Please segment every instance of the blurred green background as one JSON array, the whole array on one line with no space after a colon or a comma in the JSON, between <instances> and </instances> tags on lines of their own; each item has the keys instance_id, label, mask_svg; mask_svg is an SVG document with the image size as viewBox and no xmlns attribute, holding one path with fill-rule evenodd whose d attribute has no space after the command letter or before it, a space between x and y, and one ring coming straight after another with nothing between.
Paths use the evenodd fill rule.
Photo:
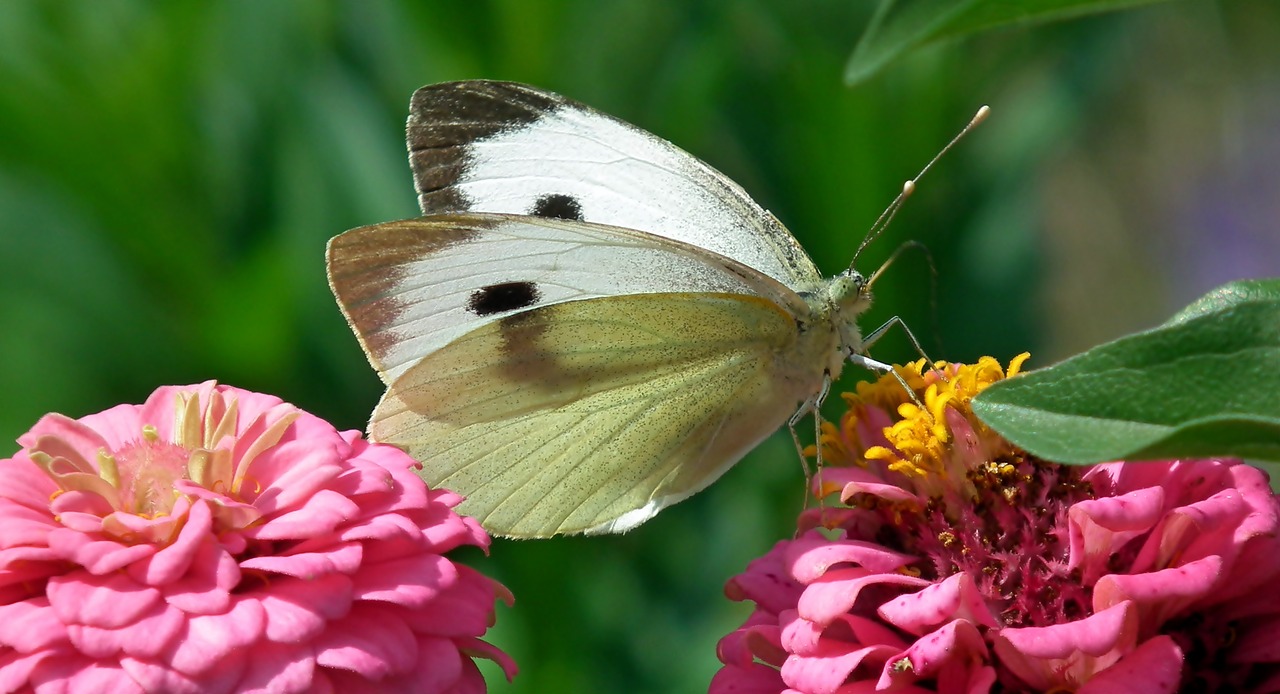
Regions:
<instances>
[{"instance_id":1,"label":"blurred green background","mask_svg":"<svg viewBox=\"0 0 1280 694\"><path fill-rule=\"evenodd\" d=\"M994 115L929 175L886 233L858 262L871 271L902 241L915 238L931 248L937 279L922 254L909 254L881 281L868 326L903 315L932 355L960 361L1032 351L1035 366L1158 322L1199 294L1229 279L1280 274L1280 4L1263 0L1172 3L1045 26L1009 28L911 52L868 81L846 87L842 71L873 10L864 0L685 2L562 0L546 2L278 2L151 3L110 0L103 2L7 2L0 5L0 439L13 440L47 410L76 416L144 398L155 386L211 379L279 395L346 428L361 428L381 392L324 283L325 240L350 227L414 215L417 210L402 137L409 95L420 84L463 78L513 79L560 91L670 139L730 175L783 220L828 273L843 269L870 224L909 178L986 102ZM490 558L468 557L516 593L516 608L502 607L490 640L517 658L523 672L511 686L487 668L493 692L699 691L717 668L715 646L751 609L722 598L723 582L790 532L802 501L802 472L788 440L776 436L709 490L625 536L495 544ZM893 362L914 358L897 334L876 346L875 357Z\"/></svg>"}]
</instances>

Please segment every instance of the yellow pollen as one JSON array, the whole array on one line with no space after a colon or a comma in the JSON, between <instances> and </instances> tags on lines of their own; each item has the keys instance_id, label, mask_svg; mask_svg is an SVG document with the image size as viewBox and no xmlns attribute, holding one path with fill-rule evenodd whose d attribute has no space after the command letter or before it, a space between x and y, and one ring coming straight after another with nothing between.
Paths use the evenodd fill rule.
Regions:
<instances>
[{"instance_id":1,"label":"yellow pollen","mask_svg":"<svg viewBox=\"0 0 1280 694\"><path fill-rule=\"evenodd\" d=\"M993 438L987 428L971 414L969 404L972 398L992 384L1019 373L1029 354L1023 353L1011 359L1007 370L993 357L983 357L975 364L926 363L923 359L894 369L916 393L915 398L905 392L900 381L891 373L872 383L859 383L854 394L843 394L850 409L838 428L825 423L820 438L824 460L839 464L863 464L878 460L889 470L919 481L928 488L937 489L937 483L971 484L964 480L953 480L972 455L953 448L955 437L948 419L948 412L959 416L970 428L964 434L972 442L974 435L980 448ZM861 443L856 422L865 408L874 408L897 415L897 419L883 430L883 441ZM983 474L1007 484L1017 468L1002 461L986 463L979 468ZM995 458L997 451L983 449L978 452Z\"/></svg>"}]
</instances>

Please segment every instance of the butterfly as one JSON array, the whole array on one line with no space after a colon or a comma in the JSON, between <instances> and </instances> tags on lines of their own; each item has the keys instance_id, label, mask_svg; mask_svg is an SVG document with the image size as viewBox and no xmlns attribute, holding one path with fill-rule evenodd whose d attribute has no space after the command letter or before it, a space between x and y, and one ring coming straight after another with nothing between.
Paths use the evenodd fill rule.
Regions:
<instances>
[{"instance_id":1,"label":"butterfly","mask_svg":"<svg viewBox=\"0 0 1280 694\"><path fill-rule=\"evenodd\" d=\"M423 217L356 228L331 239L327 249L328 278L335 298L387 389L370 418L369 438L401 447L422 463L421 477L466 497L459 509L499 536L534 538L563 534L623 533L709 485L772 432L816 408L847 361L876 371L890 368L868 357L856 320L872 301L868 279L852 269L826 279L783 225L726 176L665 140L573 100L527 85L494 81L464 81L425 86L413 94L407 128L409 156Z\"/></svg>"}]
</instances>

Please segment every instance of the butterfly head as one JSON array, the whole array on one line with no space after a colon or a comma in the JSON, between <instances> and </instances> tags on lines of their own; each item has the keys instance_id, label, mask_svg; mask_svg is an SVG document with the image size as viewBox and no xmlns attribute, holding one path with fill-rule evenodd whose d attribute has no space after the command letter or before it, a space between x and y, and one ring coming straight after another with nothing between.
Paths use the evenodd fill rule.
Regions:
<instances>
[{"instance_id":1,"label":"butterfly head","mask_svg":"<svg viewBox=\"0 0 1280 694\"><path fill-rule=\"evenodd\" d=\"M839 334L839 342L848 350L861 351L862 339L856 323L857 317L869 308L872 298L870 280L851 268L830 279L826 289L825 303Z\"/></svg>"},{"instance_id":2,"label":"butterfly head","mask_svg":"<svg viewBox=\"0 0 1280 694\"><path fill-rule=\"evenodd\" d=\"M829 303L839 312L851 316L856 316L866 310L872 301L872 297L870 289L871 283L857 271L850 269L832 278L827 290Z\"/></svg>"}]
</instances>

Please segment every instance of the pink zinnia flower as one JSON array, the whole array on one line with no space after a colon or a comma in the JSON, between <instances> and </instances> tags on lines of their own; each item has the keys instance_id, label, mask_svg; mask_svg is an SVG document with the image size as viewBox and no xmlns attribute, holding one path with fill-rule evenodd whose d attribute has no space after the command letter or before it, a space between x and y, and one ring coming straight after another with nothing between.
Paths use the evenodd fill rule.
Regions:
<instances>
[{"instance_id":1,"label":"pink zinnia flower","mask_svg":"<svg viewBox=\"0 0 1280 694\"><path fill-rule=\"evenodd\" d=\"M726 585L727 596L757 605L744 625L721 641L718 651L724 666L712 681L711 692L842 694L879 691L972 694L988 692L1280 692L1280 506L1262 471L1234 460L1193 460L1069 467L1047 463L1013 447L972 417L968 404L973 395L1006 375L995 360L983 359L976 365L943 365L922 374L923 361L899 372L917 392L924 409L912 402L892 375L859 389L839 427L826 426L818 494L839 493L839 503L802 513L797 538L781 542ZM1025 355L1011 362L1009 376L1015 375Z\"/></svg>"},{"instance_id":2,"label":"pink zinnia flower","mask_svg":"<svg viewBox=\"0 0 1280 694\"><path fill-rule=\"evenodd\" d=\"M495 596L509 597L500 585L441 555L459 545L488 546L488 538L475 522L451 511L460 498L447 491L429 490L413 472L414 461L397 448L369 443L273 397L209 383L159 389L141 406L124 405L76 420L51 413L19 440L23 449L0 466L0 692L316 692L333 691L480 692L485 686L473 657L494 658L510 677L516 668L504 654L478 639L492 622Z\"/></svg>"}]
</instances>

